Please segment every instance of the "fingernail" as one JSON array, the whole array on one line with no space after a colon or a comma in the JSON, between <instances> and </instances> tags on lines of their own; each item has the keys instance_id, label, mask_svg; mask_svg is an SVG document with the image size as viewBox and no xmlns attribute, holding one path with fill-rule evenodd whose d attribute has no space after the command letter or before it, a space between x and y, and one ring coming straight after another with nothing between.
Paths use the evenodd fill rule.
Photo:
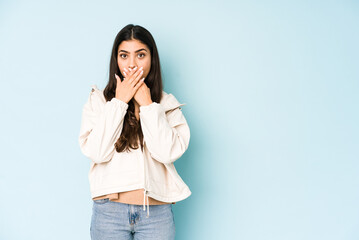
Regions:
<instances>
[{"instance_id":1,"label":"fingernail","mask_svg":"<svg viewBox=\"0 0 359 240\"><path fill-rule=\"evenodd\" d=\"M116 73L115 72L115 77L118 77Z\"/></svg>"},{"instance_id":2,"label":"fingernail","mask_svg":"<svg viewBox=\"0 0 359 240\"><path fill-rule=\"evenodd\" d=\"M137 65L134 69L134 70L137 69Z\"/></svg>"},{"instance_id":3,"label":"fingernail","mask_svg":"<svg viewBox=\"0 0 359 240\"><path fill-rule=\"evenodd\" d=\"M126 74L127 73L123 72L124 76L126 76Z\"/></svg>"},{"instance_id":4,"label":"fingernail","mask_svg":"<svg viewBox=\"0 0 359 240\"><path fill-rule=\"evenodd\" d=\"M142 70L144 68L142 67L141 66L139 70Z\"/></svg>"}]
</instances>

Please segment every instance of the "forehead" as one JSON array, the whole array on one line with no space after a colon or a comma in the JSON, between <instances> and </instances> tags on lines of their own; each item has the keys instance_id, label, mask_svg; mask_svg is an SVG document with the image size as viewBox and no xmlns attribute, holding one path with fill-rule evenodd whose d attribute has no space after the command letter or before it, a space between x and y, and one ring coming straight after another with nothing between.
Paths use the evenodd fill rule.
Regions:
<instances>
[{"instance_id":1,"label":"forehead","mask_svg":"<svg viewBox=\"0 0 359 240\"><path fill-rule=\"evenodd\" d=\"M138 40L129 40L127 41L122 41L120 45L119 46L118 51L123 50L129 51L130 52L134 52L139 49L143 48L147 50L148 50L147 46Z\"/></svg>"}]
</instances>

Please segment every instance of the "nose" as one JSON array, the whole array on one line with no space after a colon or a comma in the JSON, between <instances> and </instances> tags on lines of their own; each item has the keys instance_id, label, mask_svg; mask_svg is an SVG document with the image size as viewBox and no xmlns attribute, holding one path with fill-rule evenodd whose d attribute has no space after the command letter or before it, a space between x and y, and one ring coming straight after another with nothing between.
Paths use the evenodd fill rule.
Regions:
<instances>
[{"instance_id":1,"label":"nose","mask_svg":"<svg viewBox=\"0 0 359 240\"><path fill-rule=\"evenodd\" d=\"M136 59L133 57L132 57L129 62L129 64L128 68L133 70L137 65L136 63Z\"/></svg>"}]
</instances>

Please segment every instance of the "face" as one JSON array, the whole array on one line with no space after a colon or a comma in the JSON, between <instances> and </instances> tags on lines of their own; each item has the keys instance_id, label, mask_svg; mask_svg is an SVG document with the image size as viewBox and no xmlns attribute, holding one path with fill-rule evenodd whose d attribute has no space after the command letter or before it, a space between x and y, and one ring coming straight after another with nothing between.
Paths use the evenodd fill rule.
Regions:
<instances>
[{"instance_id":1,"label":"face","mask_svg":"<svg viewBox=\"0 0 359 240\"><path fill-rule=\"evenodd\" d=\"M151 55L150 51L146 45L137 40L130 40L128 41L122 41L120 45L119 45L117 58L118 66L120 70L122 75L123 75L124 69L125 67L128 71L130 67L131 70L132 69L137 66L137 70L138 69L143 66L143 76L141 77L147 77L151 67Z\"/></svg>"}]
</instances>

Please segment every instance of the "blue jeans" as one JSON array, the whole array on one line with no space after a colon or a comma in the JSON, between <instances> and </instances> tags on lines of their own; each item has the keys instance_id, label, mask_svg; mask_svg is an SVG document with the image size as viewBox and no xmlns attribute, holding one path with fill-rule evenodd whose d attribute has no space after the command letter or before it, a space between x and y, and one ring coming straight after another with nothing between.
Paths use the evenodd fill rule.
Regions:
<instances>
[{"instance_id":1,"label":"blue jeans","mask_svg":"<svg viewBox=\"0 0 359 240\"><path fill-rule=\"evenodd\" d=\"M92 240L110 240L114 239L119 240L126 240L130 239L141 240L171 240L175 239L175 228L174 215L172 209L172 204L156 205L149 205L149 216L147 219L147 209L143 211L143 205L126 204L124 203L109 201L109 197L104 199L93 200L92 216L91 221L90 232Z\"/></svg>"}]
</instances>

